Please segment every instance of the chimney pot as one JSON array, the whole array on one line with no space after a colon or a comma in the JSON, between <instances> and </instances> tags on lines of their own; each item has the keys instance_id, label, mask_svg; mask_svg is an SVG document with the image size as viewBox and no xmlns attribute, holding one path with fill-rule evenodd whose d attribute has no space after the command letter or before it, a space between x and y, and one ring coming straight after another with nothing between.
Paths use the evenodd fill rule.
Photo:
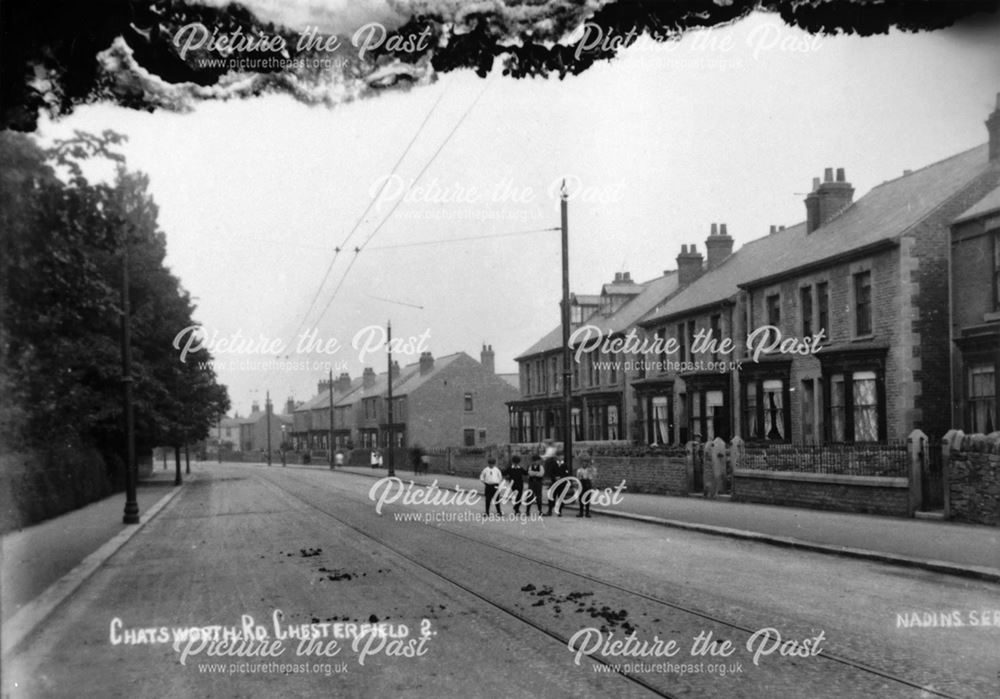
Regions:
<instances>
[{"instance_id":1,"label":"chimney pot","mask_svg":"<svg viewBox=\"0 0 1000 699\"><path fill-rule=\"evenodd\" d=\"M677 256L678 276L678 285L684 286L696 280L704 272L703 263L704 257L698 252L695 244L682 245L681 254Z\"/></svg>"},{"instance_id":2,"label":"chimney pot","mask_svg":"<svg viewBox=\"0 0 1000 699\"><path fill-rule=\"evenodd\" d=\"M818 177L814 177L813 180L812 191L815 191L819 189L820 183L820 178Z\"/></svg>"},{"instance_id":3,"label":"chimney pot","mask_svg":"<svg viewBox=\"0 0 1000 699\"><path fill-rule=\"evenodd\" d=\"M787 227L784 225L780 225L779 227L779 231L782 230L783 230Z\"/></svg>"},{"instance_id":4,"label":"chimney pot","mask_svg":"<svg viewBox=\"0 0 1000 699\"><path fill-rule=\"evenodd\" d=\"M721 223L719 229L719 235L722 236L726 236L728 235L727 228L727 224L725 223Z\"/></svg>"},{"instance_id":5,"label":"chimney pot","mask_svg":"<svg viewBox=\"0 0 1000 699\"><path fill-rule=\"evenodd\" d=\"M769 234L773 235L776 231L777 229L776 225L771 225L770 227Z\"/></svg>"},{"instance_id":6,"label":"chimney pot","mask_svg":"<svg viewBox=\"0 0 1000 699\"><path fill-rule=\"evenodd\" d=\"M717 225L716 223L712 223L710 229L710 236L715 236L718 234Z\"/></svg>"},{"instance_id":7,"label":"chimney pot","mask_svg":"<svg viewBox=\"0 0 1000 699\"><path fill-rule=\"evenodd\" d=\"M491 345L487 345L481 355L481 359L480 363L485 371L491 374L495 374L495 354Z\"/></svg>"},{"instance_id":8,"label":"chimney pot","mask_svg":"<svg viewBox=\"0 0 1000 699\"><path fill-rule=\"evenodd\" d=\"M826 168L824 171L824 182L833 182L833 168Z\"/></svg>"},{"instance_id":9,"label":"chimney pot","mask_svg":"<svg viewBox=\"0 0 1000 699\"><path fill-rule=\"evenodd\" d=\"M841 183L846 182L845 169L843 168L838 168L836 172L836 181Z\"/></svg>"}]
</instances>

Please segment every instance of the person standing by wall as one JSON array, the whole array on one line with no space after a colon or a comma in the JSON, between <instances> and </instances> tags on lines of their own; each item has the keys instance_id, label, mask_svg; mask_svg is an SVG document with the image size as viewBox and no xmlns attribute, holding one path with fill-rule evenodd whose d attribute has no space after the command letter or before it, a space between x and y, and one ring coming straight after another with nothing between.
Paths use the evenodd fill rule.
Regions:
<instances>
[{"instance_id":1,"label":"person standing by wall","mask_svg":"<svg viewBox=\"0 0 1000 699\"><path fill-rule=\"evenodd\" d=\"M503 479L503 474L497 466L495 458L490 458L486 466L482 471L479 478L482 483L484 483L485 513L488 516L490 512L490 507L491 503L495 504L496 514L502 517L502 513L499 501L493 502L496 500L498 488Z\"/></svg>"},{"instance_id":2,"label":"person standing by wall","mask_svg":"<svg viewBox=\"0 0 1000 699\"><path fill-rule=\"evenodd\" d=\"M510 482L513 495L513 509L515 514L520 514L520 507L523 499L524 485L524 480L526 475L526 471L521 463L521 459L519 455L515 455L511 457L511 464L506 473L506 477Z\"/></svg>"},{"instance_id":3,"label":"person standing by wall","mask_svg":"<svg viewBox=\"0 0 1000 699\"><path fill-rule=\"evenodd\" d=\"M596 479L597 471L590 456L584 456L581 460L581 465L577 470L576 477L580 482L580 497L578 505L578 512L577 517L591 517L590 508L590 497L589 493L593 490L593 484Z\"/></svg>"},{"instance_id":4,"label":"person standing by wall","mask_svg":"<svg viewBox=\"0 0 1000 699\"><path fill-rule=\"evenodd\" d=\"M527 471L529 493L526 508L526 514L530 517L532 504L536 504L539 514L542 514L542 491L543 479L545 475L545 469L541 458L537 453L531 457L531 461Z\"/></svg>"},{"instance_id":5,"label":"person standing by wall","mask_svg":"<svg viewBox=\"0 0 1000 699\"><path fill-rule=\"evenodd\" d=\"M563 480L571 475L564 459L560 456L559 458L552 457L551 462L551 466L547 466L546 470L550 472L550 478L551 482L549 495L548 508L548 516L552 515L554 509L557 516L561 517L562 500L565 496L569 484Z\"/></svg>"}]
</instances>

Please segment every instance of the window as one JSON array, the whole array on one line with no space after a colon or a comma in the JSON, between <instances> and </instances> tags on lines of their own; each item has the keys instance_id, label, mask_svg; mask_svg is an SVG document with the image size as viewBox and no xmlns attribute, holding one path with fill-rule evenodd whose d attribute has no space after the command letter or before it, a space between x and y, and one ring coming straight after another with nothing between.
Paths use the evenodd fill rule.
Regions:
<instances>
[{"instance_id":1,"label":"window","mask_svg":"<svg viewBox=\"0 0 1000 699\"><path fill-rule=\"evenodd\" d=\"M572 388L575 389L579 387L580 381L580 362L575 359L576 358L571 358L572 366Z\"/></svg>"},{"instance_id":2,"label":"window","mask_svg":"<svg viewBox=\"0 0 1000 699\"><path fill-rule=\"evenodd\" d=\"M993 274L994 296L994 310L1000 310L1000 232L996 232L993 237Z\"/></svg>"},{"instance_id":3,"label":"window","mask_svg":"<svg viewBox=\"0 0 1000 699\"><path fill-rule=\"evenodd\" d=\"M744 433L748 440L756 440L761 438L762 429L757 409L758 403L757 392L758 386L757 382L752 382L746 385L746 392L744 398Z\"/></svg>"},{"instance_id":4,"label":"window","mask_svg":"<svg viewBox=\"0 0 1000 699\"><path fill-rule=\"evenodd\" d=\"M605 295L601 297L600 303L600 307L601 313L605 315L609 315L613 312L612 303L612 296Z\"/></svg>"},{"instance_id":5,"label":"window","mask_svg":"<svg viewBox=\"0 0 1000 699\"><path fill-rule=\"evenodd\" d=\"M693 344L696 332L695 322L693 320L687 322L687 336L688 342ZM690 350L690 358L692 361L695 359L694 352Z\"/></svg>"},{"instance_id":6,"label":"window","mask_svg":"<svg viewBox=\"0 0 1000 699\"><path fill-rule=\"evenodd\" d=\"M777 378L761 376L751 377L744 385L744 429L747 440L789 441L790 423L787 407L788 400L787 379Z\"/></svg>"},{"instance_id":7,"label":"window","mask_svg":"<svg viewBox=\"0 0 1000 699\"><path fill-rule=\"evenodd\" d=\"M473 397L472 393L464 393L464 411L473 411Z\"/></svg>"},{"instance_id":8,"label":"window","mask_svg":"<svg viewBox=\"0 0 1000 699\"><path fill-rule=\"evenodd\" d=\"M532 366L531 363L524 363L522 366L524 377L525 395L529 395L532 394L532 374L531 370Z\"/></svg>"},{"instance_id":9,"label":"window","mask_svg":"<svg viewBox=\"0 0 1000 699\"><path fill-rule=\"evenodd\" d=\"M539 359L538 365L540 376L540 392L547 393L549 389L548 364L545 359Z\"/></svg>"},{"instance_id":10,"label":"window","mask_svg":"<svg viewBox=\"0 0 1000 699\"><path fill-rule=\"evenodd\" d=\"M550 358L550 371L552 378L552 385L555 392L561 392L561 378L559 370L559 361L558 357L554 356Z\"/></svg>"},{"instance_id":11,"label":"window","mask_svg":"<svg viewBox=\"0 0 1000 699\"><path fill-rule=\"evenodd\" d=\"M855 317L856 331L856 336L863 336L872 334L871 295L871 271L867 271L854 274Z\"/></svg>"},{"instance_id":12,"label":"window","mask_svg":"<svg viewBox=\"0 0 1000 699\"><path fill-rule=\"evenodd\" d=\"M717 361L719 356L717 349L721 336L721 315L716 314L711 316L710 323L711 336L713 343L712 347L713 347L712 357L713 361Z\"/></svg>"},{"instance_id":13,"label":"window","mask_svg":"<svg viewBox=\"0 0 1000 699\"><path fill-rule=\"evenodd\" d=\"M808 286L800 288L800 304L802 323L802 337L810 337L813 333L813 316L812 293L812 288Z\"/></svg>"},{"instance_id":14,"label":"window","mask_svg":"<svg viewBox=\"0 0 1000 699\"><path fill-rule=\"evenodd\" d=\"M487 431L484 429L480 429L479 432L479 443L481 444L485 444L486 442Z\"/></svg>"},{"instance_id":15,"label":"window","mask_svg":"<svg viewBox=\"0 0 1000 699\"><path fill-rule=\"evenodd\" d=\"M377 398L367 398L363 400L364 406L364 415L366 419L375 419L377 416Z\"/></svg>"},{"instance_id":16,"label":"window","mask_svg":"<svg viewBox=\"0 0 1000 699\"><path fill-rule=\"evenodd\" d=\"M648 407L649 413L649 443L655 445L669 444L672 436L671 414L668 396L655 396L650 399Z\"/></svg>"},{"instance_id":17,"label":"window","mask_svg":"<svg viewBox=\"0 0 1000 699\"><path fill-rule=\"evenodd\" d=\"M766 311L768 322L768 324L776 327L780 326L780 294L777 294L766 296Z\"/></svg>"},{"instance_id":18,"label":"window","mask_svg":"<svg viewBox=\"0 0 1000 699\"><path fill-rule=\"evenodd\" d=\"M579 304L573 303L570 308L570 320L571 324L582 324L583 320L583 309Z\"/></svg>"},{"instance_id":19,"label":"window","mask_svg":"<svg viewBox=\"0 0 1000 699\"><path fill-rule=\"evenodd\" d=\"M828 282L822 282L816 285L817 307L817 332L823 331L826 338L830 338L829 313L829 305Z\"/></svg>"},{"instance_id":20,"label":"window","mask_svg":"<svg viewBox=\"0 0 1000 699\"><path fill-rule=\"evenodd\" d=\"M463 429L463 440L464 446L469 447L475 446L476 430L474 429Z\"/></svg>"},{"instance_id":21,"label":"window","mask_svg":"<svg viewBox=\"0 0 1000 699\"><path fill-rule=\"evenodd\" d=\"M677 326L677 340L679 348L678 351L678 361L683 362L687 361L687 345L686 340L685 327L683 323L679 323Z\"/></svg>"},{"instance_id":22,"label":"window","mask_svg":"<svg viewBox=\"0 0 1000 699\"><path fill-rule=\"evenodd\" d=\"M989 434L997 429L997 410L996 377L995 365L991 363L972 364L968 371L968 426L971 432Z\"/></svg>"},{"instance_id":23,"label":"window","mask_svg":"<svg viewBox=\"0 0 1000 699\"><path fill-rule=\"evenodd\" d=\"M614 405L608 406L607 416L608 424L608 440L616 440L620 439L619 432L618 407Z\"/></svg>"},{"instance_id":24,"label":"window","mask_svg":"<svg viewBox=\"0 0 1000 699\"><path fill-rule=\"evenodd\" d=\"M612 386L616 385L618 382L617 367L617 360L615 359L615 355L604 355L607 362L606 366L608 367L608 384Z\"/></svg>"},{"instance_id":25,"label":"window","mask_svg":"<svg viewBox=\"0 0 1000 699\"><path fill-rule=\"evenodd\" d=\"M599 386L601 382L601 374L598 359L594 352L592 352L587 354L588 372L588 386Z\"/></svg>"},{"instance_id":26,"label":"window","mask_svg":"<svg viewBox=\"0 0 1000 699\"><path fill-rule=\"evenodd\" d=\"M573 429L573 439L577 441L583 441L583 433L581 416L581 412L580 408L571 408L571 418Z\"/></svg>"},{"instance_id":27,"label":"window","mask_svg":"<svg viewBox=\"0 0 1000 699\"><path fill-rule=\"evenodd\" d=\"M884 400L881 373L876 371L860 371L835 373L829 376L828 404L827 408L828 440L834 442L873 442L884 439Z\"/></svg>"}]
</instances>

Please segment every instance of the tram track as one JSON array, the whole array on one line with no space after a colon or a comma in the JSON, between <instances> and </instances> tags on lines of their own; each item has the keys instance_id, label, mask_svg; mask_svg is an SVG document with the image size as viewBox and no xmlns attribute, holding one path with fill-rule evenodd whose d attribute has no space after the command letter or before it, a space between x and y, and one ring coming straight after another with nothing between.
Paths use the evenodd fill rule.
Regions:
<instances>
[{"instance_id":1,"label":"tram track","mask_svg":"<svg viewBox=\"0 0 1000 699\"><path fill-rule=\"evenodd\" d=\"M682 614L709 622L749 637L758 630L687 605L677 603L549 561L476 537L441 526L435 526L435 530L478 547L484 547L501 554L575 578ZM262 478L265 482L309 507L406 560L412 564L471 595L477 599L558 642L565 648L569 648L570 638L526 615L511 605L503 603L441 570L435 568L392 543L374 535L323 506L309 500L268 478ZM954 694L827 650L821 650L815 658L890 682L900 687L919 691L920 695L961 699ZM623 670L620 663L608 662L595 654L589 656L593 662L602 664L625 679L661 697L680 696L655 685L641 676ZM284 473L282 477L310 489L316 484ZM337 488L346 493L351 492Z\"/></svg>"}]
</instances>

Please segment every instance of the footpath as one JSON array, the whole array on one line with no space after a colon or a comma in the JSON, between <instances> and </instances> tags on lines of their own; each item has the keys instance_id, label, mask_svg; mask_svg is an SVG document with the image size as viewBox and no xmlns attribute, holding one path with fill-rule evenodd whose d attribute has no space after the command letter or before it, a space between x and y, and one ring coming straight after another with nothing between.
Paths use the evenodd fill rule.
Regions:
<instances>
[{"instance_id":1,"label":"footpath","mask_svg":"<svg viewBox=\"0 0 1000 699\"><path fill-rule=\"evenodd\" d=\"M951 522L911 519L734 502L725 497L706 499L700 496L683 497L629 493L626 485L619 504L605 507L592 506L592 514L633 520L710 534L823 553L870 560L1000 583L1000 528ZM471 489L482 492L482 485L477 479L434 473L415 474L408 470L397 470L396 476L403 481L425 486L435 483L442 489ZM386 477L386 470L346 466L336 470L374 478ZM570 505L572 517L576 514L575 505Z\"/></svg>"},{"instance_id":2,"label":"footpath","mask_svg":"<svg viewBox=\"0 0 1000 699\"><path fill-rule=\"evenodd\" d=\"M153 475L138 482L137 492L140 520L139 525L127 525L122 522L126 494L118 493L84 507L34 525L7 533L0 538L0 618L2 622L2 650L4 655L59 604L73 593L79 585L165 506L183 488L174 486L174 471L173 466L168 470L155 469ZM185 483L195 476L184 476Z\"/></svg>"}]
</instances>

